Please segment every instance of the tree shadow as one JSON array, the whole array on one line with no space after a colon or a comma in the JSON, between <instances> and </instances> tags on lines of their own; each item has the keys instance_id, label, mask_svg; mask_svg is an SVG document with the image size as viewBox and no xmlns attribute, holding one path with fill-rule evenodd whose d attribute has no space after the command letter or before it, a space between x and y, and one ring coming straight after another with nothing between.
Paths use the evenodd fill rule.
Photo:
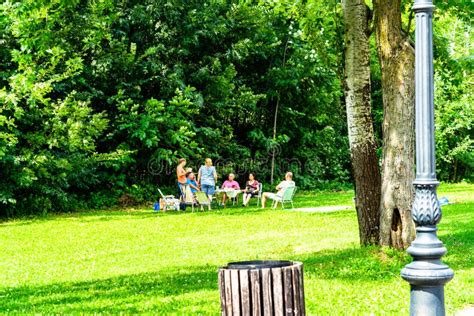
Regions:
<instances>
[{"instance_id":1,"label":"tree shadow","mask_svg":"<svg viewBox=\"0 0 474 316\"><path fill-rule=\"evenodd\" d=\"M312 274L317 278L330 279L336 279L356 281L378 281L391 279L395 277L399 277L401 269L413 259L405 251L401 250L388 249L377 247L345 248L347 249L332 250L328 249L307 255L291 258L295 260L304 262L305 273ZM466 230L458 232L445 234L440 236L448 250L448 254L442 257L442 261L455 270L470 269L474 267L474 232Z\"/></svg>"},{"instance_id":2,"label":"tree shadow","mask_svg":"<svg viewBox=\"0 0 474 316\"><path fill-rule=\"evenodd\" d=\"M448 251L448 252L442 259L443 262L449 265L449 267L456 271L457 270L474 268L474 230L464 230L453 233L447 232L446 234L442 234L438 237L441 239Z\"/></svg>"},{"instance_id":3,"label":"tree shadow","mask_svg":"<svg viewBox=\"0 0 474 316\"><path fill-rule=\"evenodd\" d=\"M209 290L217 292L217 268L212 266L174 268L173 272L142 273L88 281L59 283L36 286L28 286L0 288L0 312L49 312L59 311L63 312L110 313L127 313L169 311L176 311L186 308L186 304L178 303L176 297L196 292ZM199 301L192 300L192 304L199 305ZM210 303L204 301L203 308ZM199 306L194 306L195 310L199 311ZM151 302L145 305L141 302Z\"/></svg>"},{"instance_id":4,"label":"tree shadow","mask_svg":"<svg viewBox=\"0 0 474 316\"><path fill-rule=\"evenodd\" d=\"M64 213L65 214L49 214L45 216L36 216L32 218L21 218L10 220L11 221L6 220L0 223L0 228L2 225L9 226L27 226L32 224L39 223L61 220L70 219L82 220L87 221L110 221L127 216L135 219L156 217L157 213L152 211L148 212L140 211L120 211L122 212L114 211L92 211L90 212Z\"/></svg>"},{"instance_id":5,"label":"tree shadow","mask_svg":"<svg viewBox=\"0 0 474 316\"><path fill-rule=\"evenodd\" d=\"M104 279L76 282L69 282L41 285L0 288L0 312L17 313L52 313L56 312L67 313L130 313L186 314L191 313L189 308L192 307L192 313L208 314L219 310L219 298L217 280L217 266L209 266L171 267L163 272L153 272L125 275ZM386 253L375 247L369 248L351 248L336 250L326 250L290 259L304 262L305 279L338 279L356 282L389 280L398 277L401 267L408 261L402 252Z\"/></svg>"},{"instance_id":6,"label":"tree shadow","mask_svg":"<svg viewBox=\"0 0 474 316\"><path fill-rule=\"evenodd\" d=\"M305 274L312 274L315 278L326 279L335 279L353 281L375 281L388 280L399 276L401 268L411 260L405 252L388 249L382 249L378 247L362 247L360 248L350 248L335 250L325 250L303 256L296 257L292 259L304 262Z\"/></svg>"},{"instance_id":7,"label":"tree shadow","mask_svg":"<svg viewBox=\"0 0 474 316\"><path fill-rule=\"evenodd\" d=\"M0 228L2 225L9 226L27 226L32 224L58 220L71 219L87 222L102 221L112 221L127 217L135 219L146 219L151 218L176 216L178 217L191 214L204 217L211 216L236 216L248 214L256 214L270 210L270 208L263 209L255 207L243 208L238 207L224 208L219 209L215 208L210 211L206 208L202 212L198 206L193 213L190 207L187 207L185 211L168 211L166 212L149 210L123 211L100 211L82 212L62 214L51 214L46 216L30 218L23 218L15 219L10 221L6 220L0 223Z\"/></svg>"},{"instance_id":8,"label":"tree shadow","mask_svg":"<svg viewBox=\"0 0 474 316\"><path fill-rule=\"evenodd\" d=\"M70 282L42 285L0 288L0 312L46 312L119 313L189 313L192 305L192 313L209 313L211 308L217 312L219 308L219 298L217 282L217 266L204 266L172 267L163 272L153 272L124 275L110 278L78 282ZM323 279L348 281L352 283L383 282L400 278L400 270L412 260L407 252L376 247L356 247L332 250L328 249L309 254L277 259L289 259L304 262L305 280ZM474 260L466 260L466 253L473 253L473 237L468 230L464 232L446 235L444 239L451 253L445 260L453 269L473 268Z\"/></svg>"}]
</instances>

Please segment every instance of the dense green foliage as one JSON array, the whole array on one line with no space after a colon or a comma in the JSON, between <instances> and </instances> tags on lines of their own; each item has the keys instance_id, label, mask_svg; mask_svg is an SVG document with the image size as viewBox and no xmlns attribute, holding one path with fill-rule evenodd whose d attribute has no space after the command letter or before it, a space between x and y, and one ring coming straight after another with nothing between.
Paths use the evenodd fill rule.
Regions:
<instances>
[{"instance_id":1,"label":"dense green foliage","mask_svg":"<svg viewBox=\"0 0 474 316\"><path fill-rule=\"evenodd\" d=\"M434 29L435 35L435 91L437 158L439 174L442 179L457 181L464 179L474 181L474 83L472 79L474 72L473 35L470 31L470 21L471 17L457 11L451 12L443 12L436 21ZM456 18L454 14L458 14L462 18ZM474 10L474 3L469 4Z\"/></svg>"},{"instance_id":2,"label":"dense green foliage","mask_svg":"<svg viewBox=\"0 0 474 316\"><path fill-rule=\"evenodd\" d=\"M298 260L304 263L305 296L308 315L407 315L409 306L409 285L400 278L400 269L412 259L403 251L365 247L359 247L357 220L354 209L323 213L256 209L252 200L251 207L191 213L190 209L185 213L154 213L149 209L132 209L116 211L86 212L56 216L50 215L32 220L12 220L0 224L0 238L2 245L0 256L0 314L105 314L216 315L219 311L219 292L217 288L217 268L231 261L255 259L283 259ZM474 250L473 185L442 185L439 190L441 196L447 196L454 204L443 207L443 220L440 225L440 237L448 248L448 253L442 260L455 270L455 277L445 288L447 314L452 315L474 301ZM325 205L352 205L353 192L326 193L318 192L297 195L295 207L316 208Z\"/></svg>"},{"instance_id":3,"label":"dense green foliage","mask_svg":"<svg viewBox=\"0 0 474 316\"><path fill-rule=\"evenodd\" d=\"M338 78L334 65L322 59L303 36L298 22L285 11L264 5L230 4L216 1L203 6L200 2L171 3L156 1L123 2L31 1L3 3L3 41L2 60L6 68L2 75L2 125L0 199L9 215L18 210L32 212L55 210L62 211L77 207L80 201L88 201L92 207L114 202L126 192L138 199L143 192L152 192L156 183L169 184L173 181L173 166L178 157L188 157L196 168L206 156L214 158L223 173L232 170L242 173L258 170L260 179L266 180L269 173L269 154L276 146L278 153L278 175L292 163L296 169L308 168L311 172L301 178L301 185L313 185L330 180L348 182L346 139ZM279 97L281 105L277 140L271 138L274 107Z\"/></svg>"},{"instance_id":4,"label":"dense green foliage","mask_svg":"<svg viewBox=\"0 0 474 316\"><path fill-rule=\"evenodd\" d=\"M461 1L445 1L433 1L437 8L434 14L433 24L435 91L435 119L436 127L435 132L437 168L438 176L441 180L457 182L463 180L474 182L474 104L473 100L474 92L472 79L474 67L473 50L472 51L473 36L470 25L471 17L469 13L474 9L474 3L465 3ZM375 116L377 136L381 140L383 112L381 84L381 71L378 58L376 54L375 39L372 38L371 44L372 48L371 70L372 80L372 100ZM415 24L414 15L410 13L413 1L403 0L402 32L415 41Z\"/></svg>"},{"instance_id":5,"label":"dense green foliage","mask_svg":"<svg viewBox=\"0 0 474 316\"><path fill-rule=\"evenodd\" d=\"M276 176L289 169L294 170L299 187L325 188L350 181L349 161L342 91L343 68L342 23L339 4L316 1L262 1L258 4L247 1L134 1L24 0L3 2L0 6L0 199L0 216L72 210L83 207L100 207L114 204L121 199L141 202L155 193L155 187L171 185L174 180L174 165L178 157L187 157L196 170L206 156L213 158L221 175L233 171L241 175L241 183L246 172L257 172L257 179L269 181L271 152L277 152ZM439 152L442 161L441 174L444 179L457 180L472 176L472 112L458 110L467 103L472 105L471 83L465 81L473 61L465 58L470 52L462 51L450 52L452 41L462 45L464 39L444 34L445 41L440 37L439 53L445 73L438 78L444 88L439 95ZM467 22L448 14L443 22L447 25L454 21L467 30ZM271 137L276 104L279 108L276 140ZM381 92L376 87L374 94L376 103Z\"/></svg>"}]
</instances>

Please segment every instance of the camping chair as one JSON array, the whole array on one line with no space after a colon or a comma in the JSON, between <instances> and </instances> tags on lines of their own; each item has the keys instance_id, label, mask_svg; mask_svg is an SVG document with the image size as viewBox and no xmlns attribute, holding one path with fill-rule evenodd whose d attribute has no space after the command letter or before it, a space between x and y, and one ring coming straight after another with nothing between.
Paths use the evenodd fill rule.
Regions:
<instances>
[{"instance_id":1,"label":"camping chair","mask_svg":"<svg viewBox=\"0 0 474 316\"><path fill-rule=\"evenodd\" d=\"M296 187L287 187L283 192L283 194L279 195L277 193L273 199L273 208L275 209L280 201L281 204L283 210L284 208L284 203L291 203L292 208L294 208L293 202L293 198L295 194L296 190Z\"/></svg>"},{"instance_id":2,"label":"camping chair","mask_svg":"<svg viewBox=\"0 0 474 316\"><path fill-rule=\"evenodd\" d=\"M263 191L263 185L262 183L258 183L258 187L257 202L257 207L258 207L260 203L261 205L261 199Z\"/></svg>"},{"instance_id":3,"label":"camping chair","mask_svg":"<svg viewBox=\"0 0 474 316\"><path fill-rule=\"evenodd\" d=\"M228 199L232 201L232 204L234 207L237 202L237 197L241 190L230 190L225 192L226 196L227 194Z\"/></svg>"},{"instance_id":4,"label":"camping chair","mask_svg":"<svg viewBox=\"0 0 474 316\"><path fill-rule=\"evenodd\" d=\"M209 199L205 193L199 191L195 193L195 196L198 203L201 207L201 210L203 210L203 206L207 206L209 211L210 209L211 211L211 203Z\"/></svg>"},{"instance_id":5,"label":"camping chair","mask_svg":"<svg viewBox=\"0 0 474 316\"><path fill-rule=\"evenodd\" d=\"M219 187L218 187L215 192L215 198L213 199L216 204L217 208L219 209L222 207L226 208L225 207L226 205L222 205L221 202L224 194L226 194L228 199L227 198L226 204L230 200L234 206L237 198L237 196L238 192L234 192L230 190L222 189Z\"/></svg>"},{"instance_id":6,"label":"camping chair","mask_svg":"<svg viewBox=\"0 0 474 316\"><path fill-rule=\"evenodd\" d=\"M258 183L258 188L257 195L253 197L257 198L257 208L260 205L263 192L263 185L262 183ZM248 204L250 204L250 199L249 202ZM242 201L244 201L243 198Z\"/></svg>"},{"instance_id":7,"label":"camping chair","mask_svg":"<svg viewBox=\"0 0 474 316\"><path fill-rule=\"evenodd\" d=\"M163 207L163 211L166 211L170 209L173 210L178 210L179 208L179 199L177 199L172 195L164 195L160 189L158 189L158 191L160 195L164 205Z\"/></svg>"},{"instance_id":8,"label":"camping chair","mask_svg":"<svg viewBox=\"0 0 474 316\"><path fill-rule=\"evenodd\" d=\"M192 212L194 212L194 206L196 203L194 196L189 185L183 185L185 186L180 186L181 195L182 203L184 203L187 205L191 205L192 209ZM183 193L182 187L184 187L184 191Z\"/></svg>"}]
</instances>

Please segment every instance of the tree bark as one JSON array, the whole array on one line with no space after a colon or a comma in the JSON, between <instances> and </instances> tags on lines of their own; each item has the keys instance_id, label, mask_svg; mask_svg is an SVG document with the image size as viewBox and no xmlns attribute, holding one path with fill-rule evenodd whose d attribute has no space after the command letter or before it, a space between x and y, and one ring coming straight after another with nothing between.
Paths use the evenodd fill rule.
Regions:
<instances>
[{"instance_id":1,"label":"tree bark","mask_svg":"<svg viewBox=\"0 0 474 316\"><path fill-rule=\"evenodd\" d=\"M273 142L272 149L271 172L271 184L275 183L274 182L274 179L275 161L276 150L275 145L276 147L277 125L278 113L280 102L280 91L278 91L276 104L274 116L273 132L272 137ZM286 59L290 41L290 36L288 36L285 45L283 56L282 64L281 68L285 68L286 63Z\"/></svg>"},{"instance_id":2,"label":"tree bark","mask_svg":"<svg viewBox=\"0 0 474 316\"><path fill-rule=\"evenodd\" d=\"M384 114L382 131L383 131L382 179L380 213L380 244L400 249L408 247L415 235L413 221L411 217L411 207L414 196L412 184L414 177L414 123L415 119L414 102L414 50L407 38L402 36L401 13L401 5L400 0L374 0L375 25L378 54L381 66Z\"/></svg>"},{"instance_id":3,"label":"tree bark","mask_svg":"<svg viewBox=\"0 0 474 316\"><path fill-rule=\"evenodd\" d=\"M343 0L343 7L345 26L345 97L351 158L355 187L355 203L358 219L360 241L362 245L379 244L379 209L380 205L381 183L374 132L370 100L371 87L370 82L369 9L363 0Z\"/></svg>"}]
</instances>

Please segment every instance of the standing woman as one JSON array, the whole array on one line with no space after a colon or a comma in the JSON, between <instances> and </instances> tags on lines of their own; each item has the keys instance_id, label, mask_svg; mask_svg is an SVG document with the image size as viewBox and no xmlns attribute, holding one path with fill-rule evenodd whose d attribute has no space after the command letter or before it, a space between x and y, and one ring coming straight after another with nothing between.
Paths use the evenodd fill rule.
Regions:
<instances>
[{"instance_id":1,"label":"standing woman","mask_svg":"<svg viewBox=\"0 0 474 316\"><path fill-rule=\"evenodd\" d=\"M259 184L257 180L256 181L254 175L255 174L251 173L249 175L249 179L246 184L246 186L243 192L243 206L247 206L249 202L250 198L255 196L258 194Z\"/></svg>"},{"instance_id":2,"label":"standing woman","mask_svg":"<svg viewBox=\"0 0 474 316\"><path fill-rule=\"evenodd\" d=\"M183 196L185 191L185 187L187 183L186 172L184 168L186 164L186 160L184 158L180 158L178 161L178 165L176 169L178 186L180 192L180 196Z\"/></svg>"},{"instance_id":3,"label":"standing woman","mask_svg":"<svg viewBox=\"0 0 474 316\"><path fill-rule=\"evenodd\" d=\"M217 179L217 175L216 170L214 166L212 166L212 160L209 158L205 158L205 165L201 166L198 172L198 182L201 186L201 191L207 194L207 195L211 201L213 196L215 192L215 187Z\"/></svg>"}]
</instances>

